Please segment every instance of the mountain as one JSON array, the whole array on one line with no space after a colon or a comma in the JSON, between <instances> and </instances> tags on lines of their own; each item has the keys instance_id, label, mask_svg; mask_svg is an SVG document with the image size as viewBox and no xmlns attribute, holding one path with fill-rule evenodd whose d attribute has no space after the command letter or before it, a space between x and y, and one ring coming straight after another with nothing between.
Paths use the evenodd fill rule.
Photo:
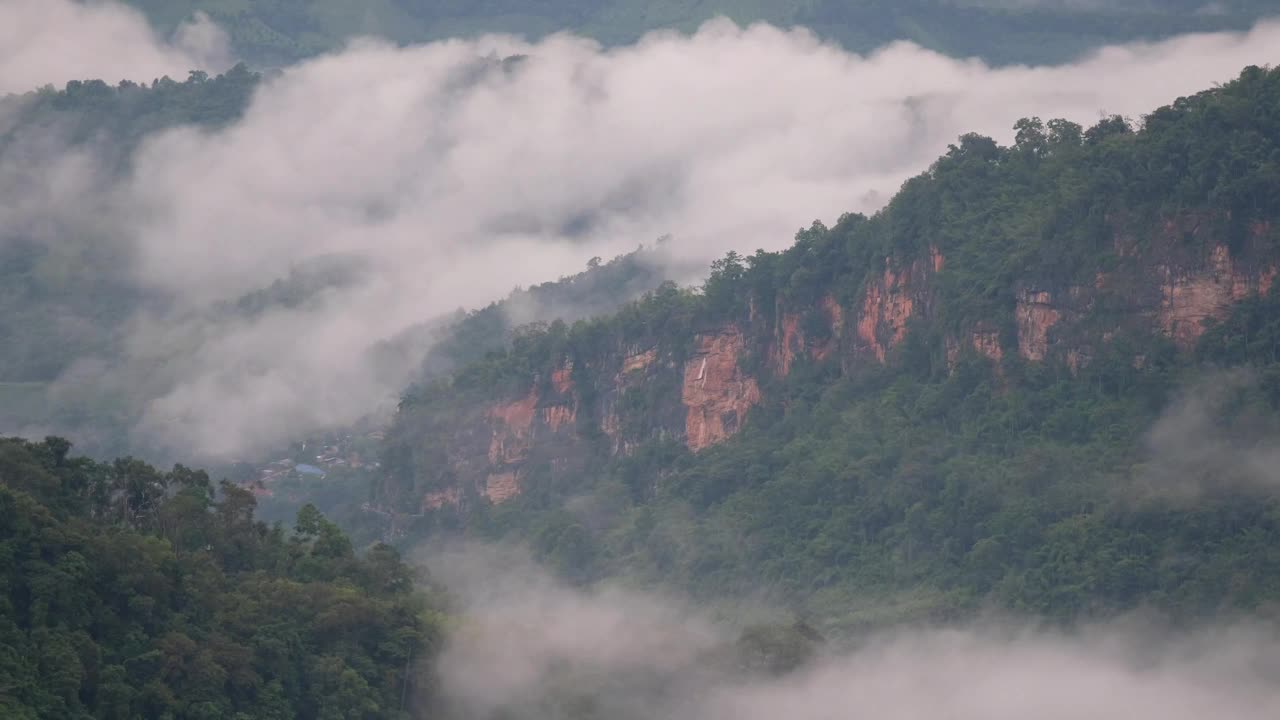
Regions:
<instances>
[{"instance_id":1,"label":"mountain","mask_svg":"<svg viewBox=\"0 0 1280 720\"><path fill-rule=\"evenodd\" d=\"M54 438L38 443L0 438L0 714L7 718L259 718L402 717L409 659L431 659L442 634L438 610L414 591L414 576L392 548L378 545L357 558L348 537L311 507L299 512L293 532L254 520L254 496L225 481L216 489L206 473L179 466L166 473L131 458L102 464L69 455L70 443Z\"/></svg>"},{"instance_id":2,"label":"mountain","mask_svg":"<svg viewBox=\"0 0 1280 720\"><path fill-rule=\"evenodd\" d=\"M744 24L761 21L783 26L804 26L854 52L867 52L895 40L910 40L952 56L978 56L995 63L1060 63L1101 45L1166 37L1180 33L1243 29L1276 9L1265 0L1232 0L1207 4L1201 0L1126 1L1113 3L1017 2L974 0L799 0L771 3L743 0L637 2L629 1L583 2L571 0L460 2L423 2L419 0L383 0L355 5L334 0L304 3L275 0L236 2L228 0L128 0L164 31L171 31L199 10L226 29L239 56L258 64L286 63L332 49L353 35L375 35L406 43L491 33L509 33L537 37L568 29L609 45L629 44L647 32L659 29L693 30L708 19L722 15Z\"/></svg>"},{"instance_id":3,"label":"mountain","mask_svg":"<svg viewBox=\"0 0 1280 720\"><path fill-rule=\"evenodd\" d=\"M703 598L767 595L849 626L967 613L988 604L1067 620L1148 605L1179 615L1257 606L1280 599L1280 484L1270 464L1280 412L1280 70L1249 67L1234 81L1156 109L1137 125L1113 116L1088 129L1060 120L1020 119L1014 146L967 134L923 174L907 182L884 210L802 230L790 250L721 258L698 291L666 285L610 317L533 329L516 335L511 348L408 392L387 441L375 505L396 515L399 531L419 539L457 534L525 540L568 577L585 583L608 576L674 584Z\"/></svg>"}]
</instances>

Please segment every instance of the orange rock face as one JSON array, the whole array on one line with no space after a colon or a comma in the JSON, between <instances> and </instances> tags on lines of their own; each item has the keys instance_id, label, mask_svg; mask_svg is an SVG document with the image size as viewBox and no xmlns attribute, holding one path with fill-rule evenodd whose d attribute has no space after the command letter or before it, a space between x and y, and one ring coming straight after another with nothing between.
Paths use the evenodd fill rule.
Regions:
<instances>
[{"instance_id":1,"label":"orange rock face","mask_svg":"<svg viewBox=\"0 0 1280 720\"><path fill-rule=\"evenodd\" d=\"M789 374L796 358L807 351L808 355L816 361L823 361L830 357L837 347L844 330L844 309L832 294L828 293L819 300L817 308L825 317L830 333L827 338L819 340L806 337L801 325L801 315L796 313L782 313L775 331L775 340L768 350L770 366L777 376L784 377Z\"/></svg>"},{"instance_id":2,"label":"orange rock face","mask_svg":"<svg viewBox=\"0 0 1280 720\"><path fill-rule=\"evenodd\" d=\"M998 331L992 330L978 330L971 335L971 344L975 351L993 361L999 364L1003 359L1003 349L1001 345Z\"/></svg>"},{"instance_id":3,"label":"orange rock face","mask_svg":"<svg viewBox=\"0 0 1280 720\"><path fill-rule=\"evenodd\" d=\"M488 454L489 461L494 464L507 464L521 461L526 455L530 445L529 440L538 400L535 390L525 397L515 402L494 406L489 412L489 418L494 421Z\"/></svg>"},{"instance_id":4,"label":"orange rock face","mask_svg":"<svg viewBox=\"0 0 1280 720\"><path fill-rule=\"evenodd\" d=\"M625 356L623 360L622 373L627 374L648 369L656 362L657 356L657 349L650 349L645 351Z\"/></svg>"},{"instance_id":5,"label":"orange rock face","mask_svg":"<svg viewBox=\"0 0 1280 720\"><path fill-rule=\"evenodd\" d=\"M536 391L532 391L522 399L510 403L495 405L488 413L491 419L499 421L514 432L527 432L532 423L538 399Z\"/></svg>"},{"instance_id":6,"label":"orange rock face","mask_svg":"<svg viewBox=\"0 0 1280 720\"><path fill-rule=\"evenodd\" d=\"M543 409L544 420L550 429L557 432L563 427L568 426L572 426L576 420L576 414L572 408L564 405L559 405L548 407Z\"/></svg>"},{"instance_id":7,"label":"orange rock face","mask_svg":"<svg viewBox=\"0 0 1280 720\"><path fill-rule=\"evenodd\" d=\"M563 364L552 372L552 384L556 392L562 395L567 395L573 390L572 377L573 365L571 361L567 360Z\"/></svg>"},{"instance_id":8,"label":"orange rock face","mask_svg":"<svg viewBox=\"0 0 1280 720\"><path fill-rule=\"evenodd\" d=\"M882 276L869 283L865 291L855 330L859 348L873 353L879 362L885 362L888 352L898 345L906 335L908 321L914 313L925 308L917 308L918 299L927 296L930 276L943 270L946 258L937 247L930 247L928 257L917 260L904 269L895 271L887 258ZM838 322L843 325L842 313Z\"/></svg>"},{"instance_id":9,"label":"orange rock face","mask_svg":"<svg viewBox=\"0 0 1280 720\"><path fill-rule=\"evenodd\" d=\"M1255 277L1247 275L1235 267L1227 247L1220 244L1213 249L1207 269L1193 273L1175 273L1167 267L1163 268L1162 298L1158 318L1161 328L1183 349L1193 346L1205 329L1204 322L1209 319L1221 319L1226 316L1232 303L1243 299L1254 291L1267 292L1276 274L1275 268L1269 268Z\"/></svg>"},{"instance_id":10,"label":"orange rock face","mask_svg":"<svg viewBox=\"0 0 1280 720\"><path fill-rule=\"evenodd\" d=\"M998 364L1003 360L1004 354L1003 348L1000 342L999 331L980 326L970 333L968 340L969 345L974 351ZM961 342L949 336L945 341L945 354L948 366L954 368L958 361L962 350ZM995 372L1000 373L999 366Z\"/></svg>"},{"instance_id":11,"label":"orange rock face","mask_svg":"<svg viewBox=\"0 0 1280 720\"><path fill-rule=\"evenodd\" d=\"M1078 374L1080 370L1088 365L1090 359L1088 355L1081 350L1072 348L1066 352L1066 360L1068 367L1073 375ZM1138 363L1138 358L1135 358L1134 367L1141 367ZM1142 362L1145 363L1145 356L1137 356L1143 358Z\"/></svg>"},{"instance_id":12,"label":"orange rock face","mask_svg":"<svg viewBox=\"0 0 1280 720\"><path fill-rule=\"evenodd\" d=\"M844 325L844 309L833 295L827 293L820 301L819 307L826 316L831 332L830 338L814 347L812 352L815 360L824 361L831 355L837 346L839 338L843 337Z\"/></svg>"},{"instance_id":13,"label":"orange rock face","mask_svg":"<svg viewBox=\"0 0 1280 720\"><path fill-rule=\"evenodd\" d=\"M456 506L460 500L460 493L459 489L455 487L428 493L423 500L423 508L430 510L439 509L446 506Z\"/></svg>"},{"instance_id":14,"label":"orange rock face","mask_svg":"<svg viewBox=\"0 0 1280 720\"><path fill-rule=\"evenodd\" d=\"M799 315L792 313L786 313L780 318L775 346L771 348L775 372L782 377L789 374L797 353L802 351L804 344L804 340L799 328L800 319Z\"/></svg>"},{"instance_id":15,"label":"orange rock face","mask_svg":"<svg viewBox=\"0 0 1280 720\"><path fill-rule=\"evenodd\" d=\"M909 291L911 270L899 274L887 266L882 277L868 284L865 294L857 329L858 338L864 346L871 349L879 362L884 362L890 349L894 347L905 337L907 321L914 311L914 301Z\"/></svg>"},{"instance_id":16,"label":"orange rock face","mask_svg":"<svg viewBox=\"0 0 1280 720\"><path fill-rule=\"evenodd\" d=\"M839 337L843 334L844 324L844 310L833 294L826 294L820 301L820 307L827 316L832 330L832 336Z\"/></svg>"},{"instance_id":17,"label":"orange rock face","mask_svg":"<svg viewBox=\"0 0 1280 720\"><path fill-rule=\"evenodd\" d=\"M1047 354L1049 330L1060 320L1061 314L1053 305L1052 294L1042 291L1024 290L1019 293L1015 309L1019 353L1023 358L1034 361L1042 361Z\"/></svg>"},{"instance_id":18,"label":"orange rock face","mask_svg":"<svg viewBox=\"0 0 1280 720\"><path fill-rule=\"evenodd\" d=\"M1276 277L1280 272L1277 268L1272 267L1265 270L1260 274L1258 285L1258 290L1259 294L1264 295L1268 294Z\"/></svg>"},{"instance_id":19,"label":"orange rock face","mask_svg":"<svg viewBox=\"0 0 1280 720\"><path fill-rule=\"evenodd\" d=\"M535 426L544 426L556 434L566 427L572 428L576 421L576 410L572 404L558 404L539 408L539 392L534 388L525 396L516 401L493 406L487 414L490 421L491 433L487 456L490 465L493 469L485 481L483 492L494 504L502 502L519 493L518 466L527 459L533 444ZM560 395L570 395L573 386L569 378L573 367L567 363L553 372L552 384ZM427 502L457 503L457 497L437 494L427 495Z\"/></svg>"},{"instance_id":20,"label":"orange rock face","mask_svg":"<svg viewBox=\"0 0 1280 720\"><path fill-rule=\"evenodd\" d=\"M760 399L760 392L756 379L746 376L739 367L738 361L745 349L744 339L739 329L731 326L713 335L700 335L697 339L697 350L685 365L682 389L682 402L687 409L686 428L686 442L689 448L696 452L722 441L736 432L741 426L748 412Z\"/></svg>"},{"instance_id":21,"label":"orange rock face","mask_svg":"<svg viewBox=\"0 0 1280 720\"><path fill-rule=\"evenodd\" d=\"M520 490L517 472L507 471L509 472L493 473L487 477L485 485L485 496L495 505L500 504L519 494Z\"/></svg>"}]
</instances>

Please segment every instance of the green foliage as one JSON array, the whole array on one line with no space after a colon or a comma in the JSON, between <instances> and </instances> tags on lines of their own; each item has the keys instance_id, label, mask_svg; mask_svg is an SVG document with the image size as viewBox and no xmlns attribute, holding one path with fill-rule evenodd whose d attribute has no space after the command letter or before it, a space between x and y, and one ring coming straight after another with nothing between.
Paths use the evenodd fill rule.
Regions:
<instances>
[{"instance_id":1,"label":"green foliage","mask_svg":"<svg viewBox=\"0 0 1280 720\"><path fill-rule=\"evenodd\" d=\"M68 456L69 443L53 437L41 443L0 439L0 667L0 705L6 717L129 718L398 718L409 657L427 658L439 642L440 630L434 611L412 592L412 575L392 548L377 545L360 559L340 530L311 507L298 514L296 535L254 521L254 495L225 481L216 490L205 473L178 466L166 473L129 458L106 465Z\"/></svg>"},{"instance_id":2,"label":"green foliage","mask_svg":"<svg viewBox=\"0 0 1280 720\"><path fill-rule=\"evenodd\" d=\"M742 665L749 670L779 675L799 669L814 658L823 640L822 636L806 623L800 621L787 625L775 624L753 625L743 630L737 642L737 655Z\"/></svg>"},{"instance_id":3,"label":"green foliage","mask_svg":"<svg viewBox=\"0 0 1280 720\"><path fill-rule=\"evenodd\" d=\"M201 71L191 71L186 79L180 82L166 76L148 82L143 78L113 79L119 82L112 86L102 79L70 80L61 91L48 86L23 95L0 97L0 108L12 114L0 136L0 152L4 152L23 142L35 144L41 133L56 133L59 140L76 144L93 143L112 160L123 162L142 139L155 132L181 125L192 125L210 128L222 127L240 118L260 80L260 75L251 71L242 63L222 74L212 77Z\"/></svg>"}]
</instances>

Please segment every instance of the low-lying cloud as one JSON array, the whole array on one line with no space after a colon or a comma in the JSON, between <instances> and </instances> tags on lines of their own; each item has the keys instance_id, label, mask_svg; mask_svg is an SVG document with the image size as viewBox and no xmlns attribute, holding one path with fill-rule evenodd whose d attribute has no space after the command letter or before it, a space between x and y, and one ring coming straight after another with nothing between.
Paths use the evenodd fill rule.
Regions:
<instances>
[{"instance_id":1,"label":"low-lying cloud","mask_svg":"<svg viewBox=\"0 0 1280 720\"><path fill-rule=\"evenodd\" d=\"M781 249L810 221L880 208L906 178L921 171L963 132L978 131L1008 142L1014 120L1031 114L1090 123L1106 112L1134 116L1274 58L1280 24L1262 24L1250 33L1202 35L1106 49L1068 66L994 69L899 42L864 58L820 42L807 32L713 21L694 34L654 33L632 46L606 50L588 40L562 34L534 43L501 36L402 48L369 40L290 68L264 83L242 121L215 133L183 128L154 137L138 151L130 177L109 188L113 234L135 252L135 284L170 301L132 323L123 368L111 382L134 389L139 368L145 368L137 437L185 452L223 458L258 450L310 429L352 420L400 389L409 369L390 370L370 360L369 347L423 320L457 308L483 305L512 289L579 270L591 256L609 257L669 233L672 262L701 264L729 250ZM359 256L366 267L359 282L321 292L307 303L244 317L212 317L206 308L267 285L317 257ZM149 52L165 52L152 38Z\"/></svg>"},{"instance_id":2,"label":"low-lying cloud","mask_svg":"<svg viewBox=\"0 0 1280 720\"><path fill-rule=\"evenodd\" d=\"M191 70L217 71L229 66L231 55L226 34L202 13L182 25L171 38L160 38L140 12L116 2L75 2L71 0L5 0L0 5L0 95L26 92L50 83L59 87L68 80L103 79L112 83L124 79L147 82L166 75L181 79Z\"/></svg>"},{"instance_id":3,"label":"low-lying cloud","mask_svg":"<svg viewBox=\"0 0 1280 720\"><path fill-rule=\"evenodd\" d=\"M1192 501L1202 497L1234 492L1269 494L1280 492L1280 443L1276 442L1277 428L1270 411L1257 405L1266 402L1257 373L1246 367L1212 373L1180 392L1161 415L1147 435L1146 446L1149 461L1139 468L1136 485L1142 497L1179 502Z\"/></svg>"},{"instance_id":4,"label":"low-lying cloud","mask_svg":"<svg viewBox=\"0 0 1280 720\"><path fill-rule=\"evenodd\" d=\"M1095 626L1070 635L977 628L920 632L879 638L868 647L845 657L835 658L798 677L779 682L717 689L705 703L709 709L692 717L748 720L783 717L805 720L865 715L888 719L1012 720L1033 717L1049 720L1186 720L1209 717L1261 720L1280 712L1280 695L1274 674L1280 654L1272 627L1254 633L1248 627L1207 632L1207 636L1180 636L1158 643L1120 628Z\"/></svg>"},{"instance_id":5,"label":"low-lying cloud","mask_svg":"<svg viewBox=\"0 0 1280 720\"><path fill-rule=\"evenodd\" d=\"M1134 617L1067 630L1048 630L1023 620L979 621L962 626L887 630L862 638L828 640L807 664L781 677L754 671L740 661L740 630L733 622L717 621L667 598L618 588L583 590L561 586L508 552L473 548L432 560L431 567L458 594L460 619L436 668L442 705L432 716L459 718L683 718L689 720L821 720L862 717L889 720L1020 720L1031 717L1049 720L1190 720L1208 717L1261 720L1280 713L1280 637L1275 626L1261 621L1224 622L1175 630L1160 621Z\"/></svg>"}]
</instances>

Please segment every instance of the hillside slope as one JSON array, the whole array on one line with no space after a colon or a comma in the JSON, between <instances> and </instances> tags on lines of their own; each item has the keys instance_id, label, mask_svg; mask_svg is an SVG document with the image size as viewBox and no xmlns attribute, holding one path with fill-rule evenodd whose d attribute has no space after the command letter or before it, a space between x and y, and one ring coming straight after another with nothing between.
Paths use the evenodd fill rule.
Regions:
<instances>
[{"instance_id":1,"label":"hillside slope","mask_svg":"<svg viewBox=\"0 0 1280 720\"><path fill-rule=\"evenodd\" d=\"M401 523L418 538L455 528L484 535L524 537L569 575L584 580L614 575L667 580L706 596L762 592L819 608L858 608L847 622L868 622L891 597L895 615L954 612L987 602L1066 617L1150 603L1180 613L1280 599L1280 508L1270 498L1274 477L1250 459L1267 456L1280 405L1280 289L1280 71L1248 67L1236 81L1153 111L1138 129L1112 117L1087 130L1065 121L1020 120L1012 148L971 134L904 187L884 211L802 231L791 250L718 260L700 293L667 285L609 319L552 326L518 336L512 349L407 394L384 457L390 474L376 490L379 504L402 514Z\"/></svg>"}]
</instances>

